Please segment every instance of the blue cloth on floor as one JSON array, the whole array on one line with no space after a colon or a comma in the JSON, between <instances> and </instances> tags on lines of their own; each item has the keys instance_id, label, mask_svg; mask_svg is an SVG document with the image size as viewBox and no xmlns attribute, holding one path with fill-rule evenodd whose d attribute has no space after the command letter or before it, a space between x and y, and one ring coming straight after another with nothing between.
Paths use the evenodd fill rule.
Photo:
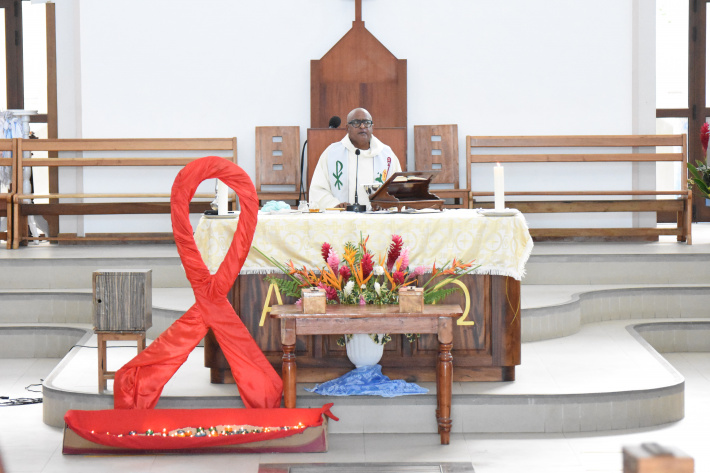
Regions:
<instances>
[{"instance_id":1,"label":"blue cloth on floor","mask_svg":"<svg viewBox=\"0 0 710 473\"><path fill-rule=\"evenodd\" d=\"M315 386L313 389L304 388L308 391L323 395L336 396L361 395L376 395L384 397L394 397L403 395L420 394L426 394L428 390L413 383L409 383L403 380L392 380L382 374L382 367L378 364L376 365L362 366L340 377Z\"/></svg>"}]
</instances>

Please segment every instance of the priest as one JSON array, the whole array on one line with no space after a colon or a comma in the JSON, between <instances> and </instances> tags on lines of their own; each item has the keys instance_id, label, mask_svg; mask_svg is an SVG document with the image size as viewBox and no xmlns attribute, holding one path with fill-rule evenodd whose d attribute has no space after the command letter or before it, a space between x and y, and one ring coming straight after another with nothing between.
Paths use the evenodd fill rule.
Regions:
<instances>
[{"instance_id":1,"label":"priest","mask_svg":"<svg viewBox=\"0 0 710 473\"><path fill-rule=\"evenodd\" d=\"M314 171L309 190L309 203L312 208L344 208L354 202L357 191L358 204L364 204L370 207L365 185L381 184L395 172L401 172L401 167L399 161L392 149L373 136L373 121L369 112L362 108L356 108L347 115L347 134L341 141L331 144L322 154Z\"/></svg>"}]
</instances>

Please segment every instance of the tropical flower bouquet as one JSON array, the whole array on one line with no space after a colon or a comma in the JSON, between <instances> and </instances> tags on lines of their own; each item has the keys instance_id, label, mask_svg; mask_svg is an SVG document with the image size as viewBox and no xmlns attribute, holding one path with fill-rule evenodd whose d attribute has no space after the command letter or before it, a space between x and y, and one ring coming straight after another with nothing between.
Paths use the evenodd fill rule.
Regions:
<instances>
[{"instance_id":1,"label":"tropical flower bouquet","mask_svg":"<svg viewBox=\"0 0 710 473\"><path fill-rule=\"evenodd\" d=\"M707 160L704 162L698 160L694 166L688 162L688 168L692 177L689 180L690 187L694 184L705 197L710 199L710 169L708 169ZM710 126L706 121L701 128L701 132L700 137L704 152L707 153L708 144L708 140L710 136Z\"/></svg>"},{"instance_id":2,"label":"tropical flower bouquet","mask_svg":"<svg viewBox=\"0 0 710 473\"><path fill-rule=\"evenodd\" d=\"M325 290L327 302L331 304L399 304L399 288L409 286L416 286L421 276L431 272L431 277L422 285L423 291L424 303L431 304L442 301L446 296L461 289L447 285L476 269L472 262L464 263L455 259L437 268L436 263L431 266L418 266L410 269L409 260L410 248L404 247L402 237L398 235L392 235L391 242L385 254L377 258L367 247L369 236L356 243L346 242L341 256L327 241L321 245L321 252L325 265L317 272L306 267L296 268L292 261L283 264L269 257L255 247L256 252L289 277L285 279L274 276L267 276L266 280L278 287L282 294L300 299L302 289L316 286ZM369 334L376 343L385 344L392 338L387 334ZM351 334L338 340L338 344L343 346ZM417 338L418 334L406 334L411 343Z\"/></svg>"}]
</instances>

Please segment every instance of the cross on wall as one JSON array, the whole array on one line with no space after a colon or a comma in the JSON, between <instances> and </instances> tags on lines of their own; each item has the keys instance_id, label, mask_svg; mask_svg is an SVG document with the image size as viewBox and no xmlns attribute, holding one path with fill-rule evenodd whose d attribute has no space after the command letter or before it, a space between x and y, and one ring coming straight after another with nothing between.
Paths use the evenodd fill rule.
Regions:
<instances>
[{"instance_id":1,"label":"cross on wall","mask_svg":"<svg viewBox=\"0 0 710 473\"><path fill-rule=\"evenodd\" d=\"M355 21L360 22L362 21L362 0L355 0Z\"/></svg>"}]
</instances>

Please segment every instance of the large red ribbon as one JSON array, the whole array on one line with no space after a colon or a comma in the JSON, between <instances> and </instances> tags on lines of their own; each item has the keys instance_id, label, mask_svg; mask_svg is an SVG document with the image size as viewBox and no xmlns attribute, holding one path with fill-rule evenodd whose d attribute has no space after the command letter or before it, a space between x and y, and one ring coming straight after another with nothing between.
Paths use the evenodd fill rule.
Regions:
<instances>
[{"instance_id":1,"label":"large red ribbon","mask_svg":"<svg viewBox=\"0 0 710 473\"><path fill-rule=\"evenodd\" d=\"M119 409L143 409L155 407L165 385L211 328L229 364L245 406L251 408L274 408L280 406L283 389L282 381L233 309L226 296L240 271L248 254L256 227L258 208L257 194L250 178L239 166L223 158L211 156L192 161L179 172L173 184L171 196L171 214L174 236L180 258L195 295L196 303L146 348L116 373L114 384L114 408ZM217 177L238 194L241 208L237 229L227 254L216 274L210 275L195 242L189 216L189 205L200 182Z\"/></svg>"}]
</instances>

